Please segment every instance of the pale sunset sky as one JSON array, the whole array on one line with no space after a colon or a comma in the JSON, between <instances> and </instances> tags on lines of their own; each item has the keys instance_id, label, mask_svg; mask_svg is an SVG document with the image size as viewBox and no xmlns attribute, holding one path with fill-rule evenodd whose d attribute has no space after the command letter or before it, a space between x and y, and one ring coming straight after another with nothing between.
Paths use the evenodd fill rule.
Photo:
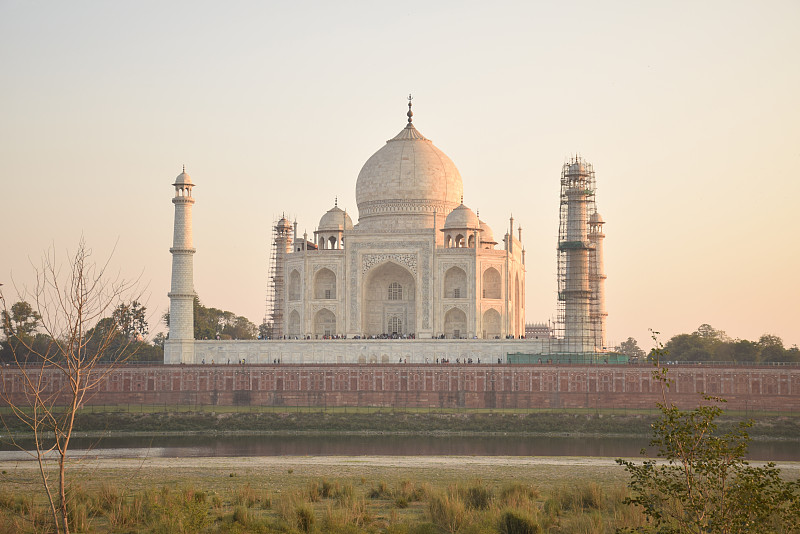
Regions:
<instances>
[{"instance_id":1,"label":"pale sunset sky","mask_svg":"<svg viewBox=\"0 0 800 534\"><path fill-rule=\"evenodd\" d=\"M554 2L416 1L390 2L24 1L0 0L0 215L3 227L0 279L7 300L15 301L15 287L32 284L32 267L48 247L73 251L82 234L100 261L114 250L112 264L124 277L140 277L147 289L152 334L165 328L155 323L168 307L173 216L172 183L184 164L194 183L195 288L204 304L243 314L258 325L264 316L271 224L283 211L311 235L325 211L337 201L356 221L355 180L364 161L406 125L406 95L414 93L414 124L456 163L464 182L464 200L501 237L511 214L522 225L527 267L526 321L539 323L555 317L559 176L564 160L577 152L595 166L598 208L604 218L609 342L614 345L632 335L644 349L650 346L648 329L660 330L662 341L706 322L736 338L755 340L764 332L780 336L787 347L800 343L800 209L800 3L796 1Z\"/></svg>"}]
</instances>

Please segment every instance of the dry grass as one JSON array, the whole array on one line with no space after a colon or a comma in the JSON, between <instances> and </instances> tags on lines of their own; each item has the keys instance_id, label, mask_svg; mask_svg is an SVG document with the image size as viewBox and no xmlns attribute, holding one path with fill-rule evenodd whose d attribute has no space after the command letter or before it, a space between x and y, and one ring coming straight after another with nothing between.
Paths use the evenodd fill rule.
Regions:
<instances>
[{"instance_id":1,"label":"dry grass","mask_svg":"<svg viewBox=\"0 0 800 534\"><path fill-rule=\"evenodd\" d=\"M181 532L214 533L237 532L337 533L386 532L391 534L460 533L467 534L490 533L525 534L541 532L579 533L613 532L618 527L643 525L642 515L623 502L627 494L625 472L611 462L553 459L549 461L513 458L293 458L226 458L84 461L71 467L70 520L75 532ZM0 465L0 533L47 531L48 518L36 479L36 470L28 463ZM796 476L797 465L788 470Z\"/></svg>"}]
</instances>

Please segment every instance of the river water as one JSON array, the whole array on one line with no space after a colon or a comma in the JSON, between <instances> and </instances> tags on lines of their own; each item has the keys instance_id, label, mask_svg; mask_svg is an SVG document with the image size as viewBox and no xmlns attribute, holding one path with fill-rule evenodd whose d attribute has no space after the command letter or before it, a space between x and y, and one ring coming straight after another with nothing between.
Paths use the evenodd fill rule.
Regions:
<instances>
[{"instance_id":1,"label":"river water","mask_svg":"<svg viewBox=\"0 0 800 534\"><path fill-rule=\"evenodd\" d=\"M648 438L610 437L563 437L494 435L490 436L390 435L230 435L200 436L186 436L75 438L71 442L71 456L98 458L193 457L320 456L449 456L598 457L602 458L637 457L648 442ZM751 443L749 458L760 461L800 461L800 445L794 441L756 441ZM0 460L23 460L29 456L0 439ZM22 442L22 447L31 448L33 443Z\"/></svg>"}]
</instances>

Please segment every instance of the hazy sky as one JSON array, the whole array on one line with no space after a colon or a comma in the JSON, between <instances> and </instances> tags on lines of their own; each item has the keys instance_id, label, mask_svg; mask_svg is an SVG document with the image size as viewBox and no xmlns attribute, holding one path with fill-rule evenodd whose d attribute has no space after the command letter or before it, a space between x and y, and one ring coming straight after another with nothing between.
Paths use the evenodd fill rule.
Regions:
<instances>
[{"instance_id":1,"label":"hazy sky","mask_svg":"<svg viewBox=\"0 0 800 534\"><path fill-rule=\"evenodd\" d=\"M454 160L463 177L466 203L501 236L511 213L523 227L527 259L527 322L545 321L555 316L559 177L564 159L578 152L595 166L598 207L605 219L609 341L615 343L632 336L649 348L649 328L661 331L663 340L707 322L734 337L756 339L765 332L780 335L787 346L800 343L800 245L797 207L800 189L800 1L583 2L268 2L0 1L0 212L3 230L0 276L7 298L14 298L13 286L31 283L31 266L50 245L60 252L74 249L82 233L99 259L116 247L113 262L125 277L140 276L148 286L148 308L160 315L168 308L173 212L171 184L184 163L195 184L195 286L204 304L233 311L259 323L263 317L271 223L284 211L311 234L335 198L356 220L355 181L363 162L405 126L406 96L413 91L416 127Z\"/></svg>"}]
</instances>

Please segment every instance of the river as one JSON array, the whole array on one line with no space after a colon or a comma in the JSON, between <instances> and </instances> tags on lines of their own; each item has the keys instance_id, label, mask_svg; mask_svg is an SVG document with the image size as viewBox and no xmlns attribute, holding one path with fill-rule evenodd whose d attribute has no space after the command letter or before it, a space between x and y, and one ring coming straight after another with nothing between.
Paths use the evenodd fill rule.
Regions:
<instances>
[{"instance_id":1,"label":"river","mask_svg":"<svg viewBox=\"0 0 800 534\"><path fill-rule=\"evenodd\" d=\"M242 435L182 436L73 438L70 448L71 457L113 458L184 457L341 456L454 456L591 457L600 458L637 457L648 442L648 438L614 437L563 437L495 435L488 436L428 435L372 435ZM749 458L758 461L800 461L800 448L796 441L755 441L751 443ZM31 457L5 441L0 439L0 460L21 460ZM33 448L31 440L20 444L25 448Z\"/></svg>"}]
</instances>

